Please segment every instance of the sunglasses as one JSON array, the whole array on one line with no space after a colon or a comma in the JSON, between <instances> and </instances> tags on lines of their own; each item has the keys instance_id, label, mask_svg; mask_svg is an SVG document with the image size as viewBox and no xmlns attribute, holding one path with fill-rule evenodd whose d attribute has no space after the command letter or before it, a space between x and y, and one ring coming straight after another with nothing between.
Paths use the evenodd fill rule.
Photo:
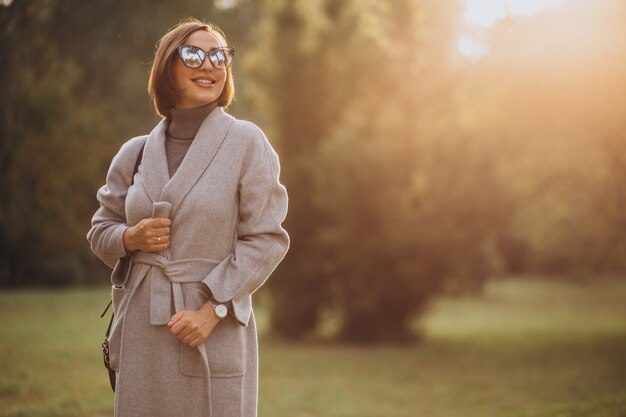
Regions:
<instances>
[{"instance_id":1,"label":"sunglasses","mask_svg":"<svg viewBox=\"0 0 626 417\"><path fill-rule=\"evenodd\" d=\"M189 68L194 69L201 67L207 57L214 68L221 70L227 69L231 65L234 54L234 48L230 47L219 47L213 48L207 51L192 45L182 45L178 47L178 53L184 65Z\"/></svg>"}]
</instances>

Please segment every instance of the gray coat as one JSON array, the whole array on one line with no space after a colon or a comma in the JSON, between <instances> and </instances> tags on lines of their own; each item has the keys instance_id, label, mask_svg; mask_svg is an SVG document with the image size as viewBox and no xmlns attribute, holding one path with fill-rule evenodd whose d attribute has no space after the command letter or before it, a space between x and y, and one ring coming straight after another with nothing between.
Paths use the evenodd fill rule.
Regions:
<instances>
[{"instance_id":1,"label":"gray coat","mask_svg":"<svg viewBox=\"0 0 626 417\"><path fill-rule=\"evenodd\" d=\"M257 335L251 296L265 281L284 256L289 246L288 235L281 225L287 213L287 192L279 180L279 159L261 130L252 123L236 119L217 107L204 120L186 156L173 177L169 176L164 144L167 121L161 121L149 135L133 138L123 145L111 164L105 184L97 193L100 209L95 213L87 237L95 254L112 268L112 296L115 319L110 338L111 365L117 372L115 403L115 417L232 417L252 417L257 415L258 371ZM230 306L229 315L219 323L203 344L196 348L189 347L169 332L166 325L172 315L183 309L197 309L211 297ZM126 228L147 217L168 217L172 220L169 250L155 254L140 252L128 257L123 244L123 234ZM131 177L138 152L145 142L142 162L131 186Z\"/></svg>"}]
</instances>

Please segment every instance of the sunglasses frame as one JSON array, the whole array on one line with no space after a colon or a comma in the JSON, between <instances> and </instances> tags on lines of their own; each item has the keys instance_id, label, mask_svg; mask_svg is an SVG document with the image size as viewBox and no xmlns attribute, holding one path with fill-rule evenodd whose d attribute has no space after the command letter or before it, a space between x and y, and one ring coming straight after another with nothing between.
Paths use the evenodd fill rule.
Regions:
<instances>
[{"instance_id":1,"label":"sunglasses frame","mask_svg":"<svg viewBox=\"0 0 626 417\"><path fill-rule=\"evenodd\" d=\"M210 50L206 51L196 46L192 45L181 45L177 48L177 52L184 66L191 69L197 69L201 67L209 56L212 53L217 50L227 50L230 54L230 59L227 64L224 68L220 68L216 66L209 57L209 61L214 68L220 70L224 69L225 70L229 68L232 64L233 58L236 50L232 47L227 47L229 46L211 48ZM189 47L201 51L204 55L200 64L196 67L189 67L183 58L182 51L183 48L187 48Z\"/></svg>"}]
</instances>

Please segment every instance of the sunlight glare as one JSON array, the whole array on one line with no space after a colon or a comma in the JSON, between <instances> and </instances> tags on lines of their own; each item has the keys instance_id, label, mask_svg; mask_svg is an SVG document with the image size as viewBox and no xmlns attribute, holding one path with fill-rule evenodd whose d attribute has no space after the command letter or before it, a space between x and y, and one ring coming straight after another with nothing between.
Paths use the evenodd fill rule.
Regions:
<instances>
[{"instance_id":1,"label":"sunlight glare","mask_svg":"<svg viewBox=\"0 0 626 417\"><path fill-rule=\"evenodd\" d=\"M489 49L487 44L478 40L474 37L466 35L458 37L457 44L457 48L460 53L464 56L468 58L476 60L479 59L488 53Z\"/></svg>"},{"instance_id":2,"label":"sunlight glare","mask_svg":"<svg viewBox=\"0 0 626 417\"><path fill-rule=\"evenodd\" d=\"M465 0L464 20L469 24L487 27L492 27L497 21L509 16L521 15L528 16L538 13L547 7L561 3L563 0Z\"/></svg>"},{"instance_id":3,"label":"sunlight glare","mask_svg":"<svg viewBox=\"0 0 626 417\"><path fill-rule=\"evenodd\" d=\"M530 16L540 12L547 7L557 5L564 0L464 0L464 7L463 20L469 26L469 30L465 34L461 33L457 40L456 48L460 55L471 60L478 60L484 56L489 52L489 46L484 36L477 36L493 27L498 21L507 17L526 16Z\"/></svg>"}]
</instances>

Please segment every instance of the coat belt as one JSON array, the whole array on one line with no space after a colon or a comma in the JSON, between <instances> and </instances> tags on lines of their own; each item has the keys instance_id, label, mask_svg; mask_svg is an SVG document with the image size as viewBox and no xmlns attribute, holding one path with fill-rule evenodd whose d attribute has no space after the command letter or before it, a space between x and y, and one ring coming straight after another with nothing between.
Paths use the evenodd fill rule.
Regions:
<instances>
[{"instance_id":1,"label":"coat belt","mask_svg":"<svg viewBox=\"0 0 626 417\"><path fill-rule=\"evenodd\" d=\"M138 252L133 258L133 263L141 263L153 266L158 269L150 274L150 321L152 325L164 325L168 323L172 315L172 299L175 313L185 309L181 283L201 282L206 276L220 261L204 258L197 258L177 260L172 261L165 257L154 253Z\"/></svg>"},{"instance_id":2,"label":"coat belt","mask_svg":"<svg viewBox=\"0 0 626 417\"><path fill-rule=\"evenodd\" d=\"M166 257L154 253L138 252L133 258L133 263L141 263L157 267L157 271L153 271L150 276L150 325L164 325L168 323L172 314L171 309L172 299L176 313L185 309L181 283L200 282L219 262L211 259L201 258L196 258L172 261ZM209 412L209 417L212 416L211 387L211 374L205 345L201 344L197 348L203 360L205 369L207 394L207 405Z\"/></svg>"}]
</instances>

